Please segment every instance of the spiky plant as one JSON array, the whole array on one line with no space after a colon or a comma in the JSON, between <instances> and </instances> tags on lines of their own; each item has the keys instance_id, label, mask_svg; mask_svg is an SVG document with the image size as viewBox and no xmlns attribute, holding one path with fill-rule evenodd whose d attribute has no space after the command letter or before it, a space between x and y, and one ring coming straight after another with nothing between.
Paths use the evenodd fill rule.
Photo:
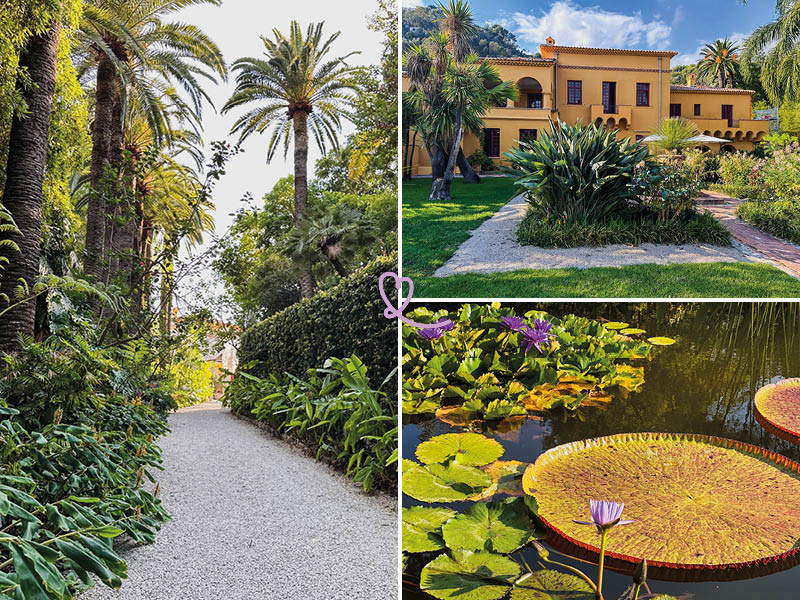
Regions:
<instances>
[{"instance_id":1,"label":"spiky plant","mask_svg":"<svg viewBox=\"0 0 800 600\"><path fill-rule=\"evenodd\" d=\"M659 139L653 142L654 146L659 149L669 152L680 152L693 143L688 140L697 135L699 131L697 126L694 122L682 117L676 117L662 120L658 126L652 130L653 135L657 135Z\"/></svg>"}]
</instances>

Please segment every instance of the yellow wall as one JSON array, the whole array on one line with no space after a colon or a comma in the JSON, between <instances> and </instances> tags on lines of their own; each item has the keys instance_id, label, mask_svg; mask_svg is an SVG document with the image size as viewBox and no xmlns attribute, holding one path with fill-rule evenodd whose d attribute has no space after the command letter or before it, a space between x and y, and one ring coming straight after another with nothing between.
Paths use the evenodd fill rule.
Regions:
<instances>
[{"instance_id":1,"label":"yellow wall","mask_svg":"<svg viewBox=\"0 0 800 600\"><path fill-rule=\"evenodd\" d=\"M536 79L542 87L543 109L528 109L524 92L517 104L509 102L506 107L490 109L484 120L485 128L499 128L501 155L519 141L519 129L548 129L550 118L574 124L579 120L585 123L595 122L616 129L619 138L649 135L661 119L669 117L670 103L681 103L681 115L696 122L701 133L731 139L736 149L750 150L768 131L768 122L750 120L750 93L722 91L707 92L672 90L670 84L670 59L676 52L663 52L589 49L542 45L540 49L544 60L526 59L489 59L498 68L501 79L518 82L524 78ZM431 171L429 157L417 138L413 175L429 175ZM605 113L602 98L602 85L604 81L616 82L616 114ZM582 104L568 105L567 80L580 80L582 84ZM636 83L650 83L650 106L636 107ZM483 144L472 134L465 134L462 146L467 157ZM721 118L721 104L733 104L733 127ZM701 117L693 116L695 102L701 104ZM659 119L659 70L661 86L661 110ZM403 76L403 90L408 90L408 79ZM711 144L712 151L718 151L719 145Z\"/></svg>"}]
</instances>

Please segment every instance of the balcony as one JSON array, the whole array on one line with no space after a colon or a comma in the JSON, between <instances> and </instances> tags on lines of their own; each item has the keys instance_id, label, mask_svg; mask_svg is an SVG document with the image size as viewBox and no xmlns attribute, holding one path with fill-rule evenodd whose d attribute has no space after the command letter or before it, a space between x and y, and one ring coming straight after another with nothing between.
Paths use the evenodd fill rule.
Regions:
<instances>
[{"instance_id":1,"label":"balcony","mask_svg":"<svg viewBox=\"0 0 800 600\"><path fill-rule=\"evenodd\" d=\"M617 127L623 129L628 129L631 124L631 105L606 105L601 104L597 105L591 105L591 121L599 125L603 125L610 128Z\"/></svg>"},{"instance_id":2,"label":"balcony","mask_svg":"<svg viewBox=\"0 0 800 600\"><path fill-rule=\"evenodd\" d=\"M763 136L769 133L769 121L764 120L744 119L734 119L730 120L721 118L706 118L701 116L697 117L687 117L697 125L701 133L734 141L743 141L756 142L761 140Z\"/></svg>"}]
</instances>

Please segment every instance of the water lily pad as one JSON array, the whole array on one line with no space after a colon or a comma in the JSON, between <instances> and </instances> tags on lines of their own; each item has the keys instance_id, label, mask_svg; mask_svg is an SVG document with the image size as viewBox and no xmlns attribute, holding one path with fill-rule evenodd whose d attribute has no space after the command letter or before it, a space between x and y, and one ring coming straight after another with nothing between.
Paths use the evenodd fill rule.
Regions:
<instances>
[{"instance_id":1,"label":"water lily pad","mask_svg":"<svg viewBox=\"0 0 800 600\"><path fill-rule=\"evenodd\" d=\"M606 328L612 330L621 330L629 327L629 324L624 322L615 322L611 321L613 322L608 322L604 323Z\"/></svg>"},{"instance_id":2,"label":"water lily pad","mask_svg":"<svg viewBox=\"0 0 800 600\"><path fill-rule=\"evenodd\" d=\"M446 548L441 533L442 525L457 514L456 511L443 508L414 506L402 508L402 551L414 553L434 551Z\"/></svg>"},{"instance_id":3,"label":"water lily pad","mask_svg":"<svg viewBox=\"0 0 800 600\"><path fill-rule=\"evenodd\" d=\"M510 600L595 600L595 592L589 583L576 575L561 572L549 569L544 569L536 572L513 587Z\"/></svg>"},{"instance_id":4,"label":"water lily pad","mask_svg":"<svg viewBox=\"0 0 800 600\"><path fill-rule=\"evenodd\" d=\"M435 464L424 466L404 458L402 465L402 491L410 497L423 502L449 502L460 501L479 494L492 484L492 480L490 475L475 467L452 462L447 465Z\"/></svg>"},{"instance_id":5,"label":"water lily pad","mask_svg":"<svg viewBox=\"0 0 800 600\"><path fill-rule=\"evenodd\" d=\"M654 345L659 346L668 346L674 344L675 340L671 338L665 337L651 337L653 338L648 338L648 342Z\"/></svg>"},{"instance_id":6,"label":"water lily pad","mask_svg":"<svg viewBox=\"0 0 800 600\"><path fill-rule=\"evenodd\" d=\"M763 427L773 434L796 444L800 444L800 377L799 378L785 379L774 384L769 384L759 389L755 396L755 417Z\"/></svg>"},{"instance_id":7,"label":"water lily pad","mask_svg":"<svg viewBox=\"0 0 800 600\"><path fill-rule=\"evenodd\" d=\"M419 398L421 399L403 400L402 407L402 412L407 415L433 413L438 409L440 405L439 401L425 398Z\"/></svg>"},{"instance_id":8,"label":"water lily pad","mask_svg":"<svg viewBox=\"0 0 800 600\"><path fill-rule=\"evenodd\" d=\"M607 566L630 574L644 557L648 562L648 576L653 579L682 580L731 580L752 577L787 569L800 563L800 465L776 453L733 440L692 434L641 433L616 435L565 444L546 451L526 471L522 484L526 492L534 494L539 506L538 516L548 529L548 543L580 559L597 561L600 540L595 528L574 523L573 519L587 519L590 498L625 502L624 517L636 522L613 529L608 538Z\"/></svg>"},{"instance_id":9,"label":"water lily pad","mask_svg":"<svg viewBox=\"0 0 800 600\"><path fill-rule=\"evenodd\" d=\"M425 464L442 463L452 460L461 465L479 466L489 464L500 457L504 451L503 446L497 441L476 433L453 433L440 435L420 444L416 450L416 457Z\"/></svg>"},{"instance_id":10,"label":"water lily pad","mask_svg":"<svg viewBox=\"0 0 800 600\"><path fill-rule=\"evenodd\" d=\"M534 526L528 515L528 511L521 499L517 498L504 501L473 504L464 512L447 521L442 527L442 535L447 546L452 549L483 550L500 553L510 553L526 543L534 532Z\"/></svg>"},{"instance_id":11,"label":"water lily pad","mask_svg":"<svg viewBox=\"0 0 800 600\"><path fill-rule=\"evenodd\" d=\"M422 568L420 579L420 587L432 596L444 600L496 600L506 595L514 581L519 577L521 570L517 562L510 558L489 552L473 552L465 550L453 550L452 557L445 554L439 556Z\"/></svg>"},{"instance_id":12,"label":"water lily pad","mask_svg":"<svg viewBox=\"0 0 800 600\"><path fill-rule=\"evenodd\" d=\"M626 328L619 331L624 335L638 335L646 332L644 329L636 328Z\"/></svg>"},{"instance_id":13,"label":"water lily pad","mask_svg":"<svg viewBox=\"0 0 800 600\"><path fill-rule=\"evenodd\" d=\"M492 484L476 497L468 498L471 500L483 500L488 499L494 496L503 494L511 496L524 496L525 492L522 488L522 478L528 464L518 461L496 461L481 468L491 476L492 480Z\"/></svg>"}]
</instances>

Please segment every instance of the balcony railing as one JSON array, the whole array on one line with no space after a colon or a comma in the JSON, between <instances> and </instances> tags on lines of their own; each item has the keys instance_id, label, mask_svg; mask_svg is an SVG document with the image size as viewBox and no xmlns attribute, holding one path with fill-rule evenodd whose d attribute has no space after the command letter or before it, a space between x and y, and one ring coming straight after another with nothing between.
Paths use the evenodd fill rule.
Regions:
<instances>
[{"instance_id":1,"label":"balcony railing","mask_svg":"<svg viewBox=\"0 0 800 600\"><path fill-rule=\"evenodd\" d=\"M603 114L618 114L619 112L619 105L613 104L603 104Z\"/></svg>"}]
</instances>

